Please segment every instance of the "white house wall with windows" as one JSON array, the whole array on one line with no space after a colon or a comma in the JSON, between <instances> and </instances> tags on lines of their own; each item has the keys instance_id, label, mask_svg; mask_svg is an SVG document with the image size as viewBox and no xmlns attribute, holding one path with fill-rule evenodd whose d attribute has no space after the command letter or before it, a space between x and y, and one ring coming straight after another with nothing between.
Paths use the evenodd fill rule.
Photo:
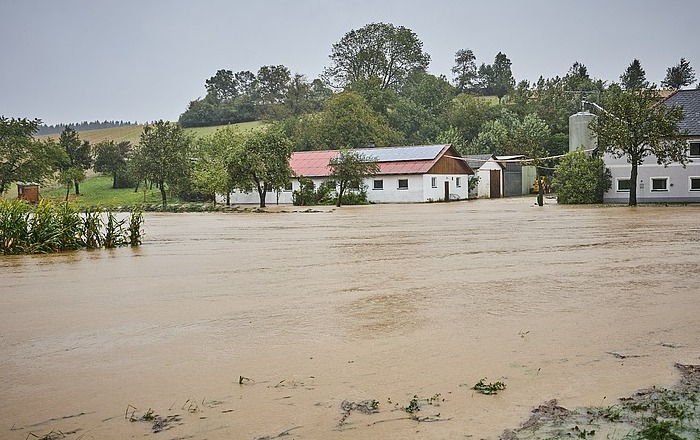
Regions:
<instances>
[{"instance_id":1,"label":"white house wall with windows","mask_svg":"<svg viewBox=\"0 0 700 440\"><path fill-rule=\"evenodd\" d=\"M673 163L667 166L657 164L656 157L652 156L647 157L642 165L638 166L637 195L637 203L674 202L700 202L700 90L679 90L664 100L663 104L671 106L675 105L683 107L684 119L680 122L679 127L687 135L689 163L684 168L681 164ZM612 188L604 194L605 203L627 203L629 199L631 165L627 161L625 157L618 159L609 154L605 154L603 158L612 175Z\"/></svg>"},{"instance_id":2,"label":"white house wall with windows","mask_svg":"<svg viewBox=\"0 0 700 440\"><path fill-rule=\"evenodd\" d=\"M353 150L376 159L381 171L375 176L366 178L364 182L368 200L373 203L411 203L444 200L447 191L451 200L467 199L469 179L474 173L452 145L427 145L419 146L372 148ZM339 150L324 150L320 151L294 152L290 160L290 166L297 179L293 179L283 191L272 191L267 194L266 204L291 204L293 191L299 190L299 176L310 177L317 187L330 177L329 161L338 154ZM231 195L231 203L236 204L259 203L258 192L244 193L234 191ZM225 196L219 195L216 200L224 202Z\"/></svg>"}]
</instances>

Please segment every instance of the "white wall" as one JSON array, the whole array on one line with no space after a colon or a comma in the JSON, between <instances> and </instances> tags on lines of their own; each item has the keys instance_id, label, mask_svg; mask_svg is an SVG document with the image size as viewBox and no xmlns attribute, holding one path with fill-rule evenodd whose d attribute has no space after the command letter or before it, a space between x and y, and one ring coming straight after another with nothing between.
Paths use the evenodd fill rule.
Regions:
<instances>
[{"instance_id":1,"label":"white wall","mask_svg":"<svg viewBox=\"0 0 700 440\"><path fill-rule=\"evenodd\" d=\"M504 173L501 165L491 160L489 160L482 165L479 169L477 173L479 177L478 190L478 198L491 198L490 189L490 170L498 170L500 173L500 183L501 191L503 191L503 177ZM498 197L495 194L494 197Z\"/></svg>"},{"instance_id":2,"label":"white wall","mask_svg":"<svg viewBox=\"0 0 700 440\"><path fill-rule=\"evenodd\" d=\"M468 199L468 183L469 175L426 175L383 175L365 179L364 183L367 188L367 199L372 203L412 203L444 200L444 181L450 181L450 193L452 198ZM231 194L231 204L259 204L259 197L257 191L246 193L235 191ZM292 192L299 189L299 182L295 178L292 182L292 191L283 191L279 193L279 204L292 204ZM273 205L277 203L277 192L268 192L266 199L266 205ZM374 189L374 180L383 180L383 189ZM399 180L408 180L408 188L399 190ZM312 178L316 188L328 178ZM225 196L217 195L217 203L225 203ZM436 188L432 187L432 177L436 177ZM457 188L457 180L458 176L461 185Z\"/></svg>"},{"instance_id":3,"label":"white wall","mask_svg":"<svg viewBox=\"0 0 700 440\"><path fill-rule=\"evenodd\" d=\"M656 156L648 156L643 164L638 167L637 192L637 203L674 202L700 202L700 191L690 189L691 177L700 178L700 158L694 158L694 162L688 163L685 168L675 162L666 167L656 164ZM618 180L626 180L630 179L631 165L627 163L626 158L616 159L606 153L603 158L612 175L612 188L604 194L604 203L629 203L629 191L618 191L617 186ZM652 191L652 178L668 178L667 189L663 191Z\"/></svg>"}]
</instances>

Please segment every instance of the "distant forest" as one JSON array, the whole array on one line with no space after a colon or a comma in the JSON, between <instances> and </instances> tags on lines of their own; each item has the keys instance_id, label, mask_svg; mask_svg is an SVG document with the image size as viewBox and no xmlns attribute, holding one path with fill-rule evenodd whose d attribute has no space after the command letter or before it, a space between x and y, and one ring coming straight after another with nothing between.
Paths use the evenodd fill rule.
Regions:
<instances>
[{"instance_id":1,"label":"distant forest","mask_svg":"<svg viewBox=\"0 0 700 440\"><path fill-rule=\"evenodd\" d=\"M90 122L84 121L85 122L64 124L48 125L44 124L40 125L37 135L43 135L60 134L65 128L69 127L77 132L101 129L120 127L125 126L138 125L138 122L122 121L97 121Z\"/></svg>"}]
</instances>

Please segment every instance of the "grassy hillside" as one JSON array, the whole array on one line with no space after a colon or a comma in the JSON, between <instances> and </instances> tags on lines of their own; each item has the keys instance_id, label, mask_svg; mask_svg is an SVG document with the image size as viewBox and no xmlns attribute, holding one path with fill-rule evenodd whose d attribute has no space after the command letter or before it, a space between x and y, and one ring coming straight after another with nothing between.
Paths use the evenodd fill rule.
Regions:
<instances>
[{"instance_id":1,"label":"grassy hillside","mask_svg":"<svg viewBox=\"0 0 700 440\"><path fill-rule=\"evenodd\" d=\"M157 204L161 203L161 197L160 192L157 188L151 189L141 187L137 193L133 188L116 189L112 189L112 176L97 175L86 179L80 185L81 196L76 197L72 188L69 200L73 202L78 206L125 206L137 204ZM65 200L66 187L61 187L50 189L41 189L41 199L48 199L57 202L61 202ZM176 198L168 202L177 202Z\"/></svg>"},{"instance_id":2,"label":"grassy hillside","mask_svg":"<svg viewBox=\"0 0 700 440\"><path fill-rule=\"evenodd\" d=\"M112 140L116 142L128 141L135 145L139 143L141 134L143 130L144 125L133 125L113 128L84 131L78 132L80 139L90 142L90 144L95 144L107 140ZM196 137L200 137L212 134L218 129L226 126L216 126L214 127L206 127L188 128L184 130ZM236 129L243 130L254 129L264 124L260 121L249 122L230 125ZM40 136L38 138L50 138L59 139L59 134Z\"/></svg>"}]
</instances>

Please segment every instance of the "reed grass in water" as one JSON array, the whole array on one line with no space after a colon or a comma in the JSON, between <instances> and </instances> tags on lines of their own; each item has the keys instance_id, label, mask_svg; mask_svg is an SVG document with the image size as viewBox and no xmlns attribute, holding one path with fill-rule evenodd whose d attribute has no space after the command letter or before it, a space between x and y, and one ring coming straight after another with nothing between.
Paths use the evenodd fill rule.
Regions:
<instances>
[{"instance_id":1,"label":"reed grass in water","mask_svg":"<svg viewBox=\"0 0 700 440\"><path fill-rule=\"evenodd\" d=\"M118 219L111 211L106 213L99 209L90 209L83 213L78 212L75 208L67 203L55 204L45 199L35 207L23 201L14 200L12 201L0 201L0 254L8 255L19 254L50 253L85 248L116 247L128 245L139 246L142 241L143 212L136 207L132 212L130 218Z\"/></svg>"}]
</instances>

